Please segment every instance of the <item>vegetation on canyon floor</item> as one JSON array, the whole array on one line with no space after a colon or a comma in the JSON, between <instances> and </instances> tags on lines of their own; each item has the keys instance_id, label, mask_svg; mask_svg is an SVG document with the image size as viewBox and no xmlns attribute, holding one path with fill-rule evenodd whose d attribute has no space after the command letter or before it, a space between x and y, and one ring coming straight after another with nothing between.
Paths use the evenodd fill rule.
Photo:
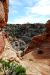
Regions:
<instances>
[{"instance_id":1,"label":"vegetation on canyon floor","mask_svg":"<svg viewBox=\"0 0 50 75\"><path fill-rule=\"evenodd\" d=\"M26 69L20 65L16 62L15 61L11 62L6 61L2 60L0 60L0 75L2 72L2 75L26 75Z\"/></svg>"}]
</instances>

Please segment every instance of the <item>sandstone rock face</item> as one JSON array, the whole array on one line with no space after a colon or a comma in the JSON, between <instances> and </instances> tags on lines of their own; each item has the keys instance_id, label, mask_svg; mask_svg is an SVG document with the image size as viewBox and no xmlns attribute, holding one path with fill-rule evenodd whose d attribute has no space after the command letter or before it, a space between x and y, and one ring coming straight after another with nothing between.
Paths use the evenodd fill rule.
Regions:
<instances>
[{"instance_id":1,"label":"sandstone rock face","mask_svg":"<svg viewBox=\"0 0 50 75\"><path fill-rule=\"evenodd\" d=\"M0 0L0 28L2 28L6 25L8 18L8 2L9 4L8 0ZM1 55L4 49L5 44L3 34L1 30L0 35L0 53Z\"/></svg>"},{"instance_id":2,"label":"sandstone rock face","mask_svg":"<svg viewBox=\"0 0 50 75\"><path fill-rule=\"evenodd\" d=\"M50 33L50 20L48 20L46 24L46 31L49 35Z\"/></svg>"},{"instance_id":3,"label":"sandstone rock face","mask_svg":"<svg viewBox=\"0 0 50 75\"><path fill-rule=\"evenodd\" d=\"M2 52L3 52L5 44L4 38L2 34L2 32L0 32L0 56Z\"/></svg>"},{"instance_id":4,"label":"sandstone rock face","mask_svg":"<svg viewBox=\"0 0 50 75\"><path fill-rule=\"evenodd\" d=\"M47 52L50 53L50 20L46 22L48 23L45 24L46 28L46 32L43 34L37 35L39 36L34 36L32 39L32 40L28 46L24 51L24 54L26 54L32 51L35 51L36 53L36 49L38 51L37 48L45 53L44 57L45 56L48 55ZM39 52L37 52L37 53L38 53Z\"/></svg>"},{"instance_id":5,"label":"sandstone rock face","mask_svg":"<svg viewBox=\"0 0 50 75\"><path fill-rule=\"evenodd\" d=\"M7 22L8 18L8 2L9 4L8 0L0 0L0 28L3 28Z\"/></svg>"}]
</instances>

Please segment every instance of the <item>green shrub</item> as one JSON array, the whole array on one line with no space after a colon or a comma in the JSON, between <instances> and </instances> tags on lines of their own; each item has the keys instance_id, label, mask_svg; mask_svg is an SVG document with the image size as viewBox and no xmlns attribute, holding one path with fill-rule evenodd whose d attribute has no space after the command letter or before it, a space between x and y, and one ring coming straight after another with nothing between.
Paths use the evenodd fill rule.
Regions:
<instances>
[{"instance_id":1,"label":"green shrub","mask_svg":"<svg viewBox=\"0 0 50 75\"><path fill-rule=\"evenodd\" d=\"M10 62L12 63L8 62L5 62L7 61L0 60L0 64L2 64L2 68L4 72L4 75L26 75L26 69L20 65L15 62ZM8 73L7 74L7 72L8 72Z\"/></svg>"},{"instance_id":2,"label":"green shrub","mask_svg":"<svg viewBox=\"0 0 50 75\"><path fill-rule=\"evenodd\" d=\"M16 75L26 75L26 69L19 65L18 65L15 70L16 71Z\"/></svg>"},{"instance_id":3,"label":"green shrub","mask_svg":"<svg viewBox=\"0 0 50 75\"><path fill-rule=\"evenodd\" d=\"M22 51L25 49L22 47L19 49Z\"/></svg>"}]
</instances>

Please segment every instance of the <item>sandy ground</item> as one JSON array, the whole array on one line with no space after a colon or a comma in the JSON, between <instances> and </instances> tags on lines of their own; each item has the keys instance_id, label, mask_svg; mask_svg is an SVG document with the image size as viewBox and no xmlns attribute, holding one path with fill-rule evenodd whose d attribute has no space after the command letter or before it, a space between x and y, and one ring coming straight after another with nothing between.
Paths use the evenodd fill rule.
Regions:
<instances>
[{"instance_id":1,"label":"sandy ground","mask_svg":"<svg viewBox=\"0 0 50 75\"><path fill-rule=\"evenodd\" d=\"M27 74L30 75L50 75L50 59L35 59L35 58L32 54L32 52L31 52L27 54L23 57L23 59L22 64L23 62L22 66L23 64L26 68Z\"/></svg>"}]
</instances>

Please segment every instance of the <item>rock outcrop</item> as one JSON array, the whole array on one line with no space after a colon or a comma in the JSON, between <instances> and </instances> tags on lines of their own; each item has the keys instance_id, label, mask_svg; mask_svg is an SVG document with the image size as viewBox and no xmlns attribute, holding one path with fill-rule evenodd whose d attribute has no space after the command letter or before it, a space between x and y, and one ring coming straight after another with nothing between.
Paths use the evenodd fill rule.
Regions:
<instances>
[{"instance_id":1,"label":"rock outcrop","mask_svg":"<svg viewBox=\"0 0 50 75\"><path fill-rule=\"evenodd\" d=\"M6 24L8 20L8 4L9 4L8 0L0 0L0 28L2 29ZM5 44L4 39L4 37L2 31L0 31L0 54L3 52Z\"/></svg>"},{"instance_id":2,"label":"rock outcrop","mask_svg":"<svg viewBox=\"0 0 50 75\"><path fill-rule=\"evenodd\" d=\"M46 30L45 33L41 34L37 36L32 37L32 41L29 43L28 47L24 50L24 54L27 54L28 53L35 50L36 51L36 48L39 48L39 50L43 51L44 53L47 53L47 52L50 53L50 20L47 21L47 23L45 25L46 26ZM37 51L38 51L38 50ZM38 52L37 53L38 53Z\"/></svg>"},{"instance_id":3,"label":"rock outcrop","mask_svg":"<svg viewBox=\"0 0 50 75\"><path fill-rule=\"evenodd\" d=\"M5 41L5 45L4 50L1 54L0 57L0 59L4 60L13 61L14 60L18 62L19 63L21 63L21 61L17 55L16 52L12 47L9 41L5 38L4 41ZM2 44L2 46L3 46L3 45Z\"/></svg>"},{"instance_id":4,"label":"rock outcrop","mask_svg":"<svg viewBox=\"0 0 50 75\"><path fill-rule=\"evenodd\" d=\"M9 4L8 0L0 0L0 28L2 28L6 25L8 18L8 4Z\"/></svg>"},{"instance_id":5,"label":"rock outcrop","mask_svg":"<svg viewBox=\"0 0 50 75\"><path fill-rule=\"evenodd\" d=\"M0 56L2 52L3 52L5 44L4 38L2 34L2 32L0 32Z\"/></svg>"}]
</instances>

